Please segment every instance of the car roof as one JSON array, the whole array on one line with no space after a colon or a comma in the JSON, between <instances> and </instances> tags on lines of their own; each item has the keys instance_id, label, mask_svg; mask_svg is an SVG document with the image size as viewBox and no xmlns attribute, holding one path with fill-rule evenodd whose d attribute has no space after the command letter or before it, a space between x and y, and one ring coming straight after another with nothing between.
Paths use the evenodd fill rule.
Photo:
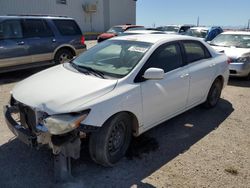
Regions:
<instances>
[{"instance_id":1,"label":"car roof","mask_svg":"<svg viewBox=\"0 0 250 188\"><path fill-rule=\"evenodd\" d=\"M193 28L189 28L192 30L208 30L212 27L191 27Z\"/></svg>"},{"instance_id":2,"label":"car roof","mask_svg":"<svg viewBox=\"0 0 250 188\"><path fill-rule=\"evenodd\" d=\"M124 29L136 27L143 27L145 26L135 25L116 25L111 27L122 27Z\"/></svg>"},{"instance_id":3,"label":"car roof","mask_svg":"<svg viewBox=\"0 0 250 188\"><path fill-rule=\"evenodd\" d=\"M139 33L144 34L157 33L161 32L160 31L154 30L130 30L123 32L125 33L129 33L133 34L133 33L137 34L141 34Z\"/></svg>"},{"instance_id":4,"label":"car roof","mask_svg":"<svg viewBox=\"0 0 250 188\"><path fill-rule=\"evenodd\" d=\"M221 33L224 34L232 34L245 35L250 35L250 32L248 31L228 31Z\"/></svg>"},{"instance_id":5,"label":"car roof","mask_svg":"<svg viewBox=\"0 0 250 188\"><path fill-rule=\"evenodd\" d=\"M1 21L2 20L7 19L17 19L21 18L26 19L24 18L29 19L27 18L31 19L29 18L34 19L67 19L71 20L74 19L66 16L61 16L45 15L7 15L5 16L0 16Z\"/></svg>"},{"instance_id":6,"label":"car roof","mask_svg":"<svg viewBox=\"0 0 250 188\"><path fill-rule=\"evenodd\" d=\"M158 28L171 27L176 27L180 28L182 26L178 25L163 25L155 28L159 29Z\"/></svg>"},{"instance_id":7,"label":"car roof","mask_svg":"<svg viewBox=\"0 0 250 188\"><path fill-rule=\"evenodd\" d=\"M206 26L200 26L198 27L193 27L189 29L198 30L204 30L217 29L217 28L220 29L222 28L218 26L210 26L212 27Z\"/></svg>"},{"instance_id":8,"label":"car roof","mask_svg":"<svg viewBox=\"0 0 250 188\"><path fill-rule=\"evenodd\" d=\"M182 35L174 35L154 34L146 34L144 35L133 35L121 36L110 39L111 40L122 40L137 41L141 42L156 43L160 42L164 40L165 42L169 42L179 40L193 40L200 41L200 40L194 37Z\"/></svg>"},{"instance_id":9,"label":"car roof","mask_svg":"<svg viewBox=\"0 0 250 188\"><path fill-rule=\"evenodd\" d=\"M167 25L163 25L156 28L163 27L169 27L167 26L177 27L190 26L191 27L195 25L189 24L183 24L177 25L173 24L169 24Z\"/></svg>"}]
</instances>

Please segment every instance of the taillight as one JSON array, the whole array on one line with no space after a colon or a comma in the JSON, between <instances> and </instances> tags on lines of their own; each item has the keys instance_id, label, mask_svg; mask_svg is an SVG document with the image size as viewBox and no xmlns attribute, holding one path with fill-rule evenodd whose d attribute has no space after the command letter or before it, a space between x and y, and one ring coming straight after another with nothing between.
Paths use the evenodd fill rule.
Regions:
<instances>
[{"instance_id":1,"label":"taillight","mask_svg":"<svg viewBox=\"0 0 250 188\"><path fill-rule=\"evenodd\" d=\"M232 62L230 57L229 59L228 57L227 63L230 64Z\"/></svg>"},{"instance_id":2,"label":"taillight","mask_svg":"<svg viewBox=\"0 0 250 188\"><path fill-rule=\"evenodd\" d=\"M85 37L83 36L81 36L81 40L80 41L83 46L85 43Z\"/></svg>"}]
</instances>

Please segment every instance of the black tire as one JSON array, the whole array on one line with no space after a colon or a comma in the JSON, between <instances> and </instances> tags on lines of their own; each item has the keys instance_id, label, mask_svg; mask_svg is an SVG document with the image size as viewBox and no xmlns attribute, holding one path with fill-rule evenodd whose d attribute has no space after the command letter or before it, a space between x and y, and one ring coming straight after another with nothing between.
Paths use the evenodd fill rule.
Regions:
<instances>
[{"instance_id":1,"label":"black tire","mask_svg":"<svg viewBox=\"0 0 250 188\"><path fill-rule=\"evenodd\" d=\"M112 166L124 156L129 146L131 139L132 134L131 119L128 113L119 113L110 119L101 127L99 131L94 133L90 136L89 145L89 149L90 155L93 161L104 166Z\"/></svg>"},{"instance_id":2,"label":"black tire","mask_svg":"<svg viewBox=\"0 0 250 188\"><path fill-rule=\"evenodd\" d=\"M96 41L99 43L105 40L106 39L100 38Z\"/></svg>"},{"instance_id":3,"label":"black tire","mask_svg":"<svg viewBox=\"0 0 250 188\"><path fill-rule=\"evenodd\" d=\"M56 64L61 64L71 60L73 57L73 55L71 51L67 49L60 49L55 55L54 60Z\"/></svg>"},{"instance_id":4,"label":"black tire","mask_svg":"<svg viewBox=\"0 0 250 188\"><path fill-rule=\"evenodd\" d=\"M216 106L220 98L223 85L222 81L220 79L216 79L213 83L210 89L206 100L204 104L202 105L206 108L212 108Z\"/></svg>"},{"instance_id":5,"label":"black tire","mask_svg":"<svg viewBox=\"0 0 250 188\"><path fill-rule=\"evenodd\" d=\"M250 81L250 73L246 76L245 80Z\"/></svg>"}]
</instances>

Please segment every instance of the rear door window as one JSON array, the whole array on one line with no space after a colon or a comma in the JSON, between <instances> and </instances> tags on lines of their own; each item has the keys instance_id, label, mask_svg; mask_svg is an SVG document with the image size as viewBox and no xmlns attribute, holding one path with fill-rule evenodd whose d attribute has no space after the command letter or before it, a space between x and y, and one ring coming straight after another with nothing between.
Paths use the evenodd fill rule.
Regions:
<instances>
[{"instance_id":1,"label":"rear door window","mask_svg":"<svg viewBox=\"0 0 250 188\"><path fill-rule=\"evenodd\" d=\"M0 40L3 39L17 39L22 38L23 34L22 36L22 30L20 20L5 20L0 23Z\"/></svg>"},{"instance_id":2,"label":"rear door window","mask_svg":"<svg viewBox=\"0 0 250 188\"><path fill-rule=\"evenodd\" d=\"M183 42L183 44L185 51L186 55L186 59L187 63L191 63L199 60L210 58L211 56L210 54L204 46L199 42L193 41L189 41L191 42Z\"/></svg>"},{"instance_id":3,"label":"rear door window","mask_svg":"<svg viewBox=\"0 0 250 188\"><path fill-rule=\"evenodd\" d=\"M53 21L58 29L58 31L59 31L61 35L68 36L78 35L82 35L80 28L78 26L74 20L63 20L57 19L59 20L53 20Z\"/></svg>"},{"instance_id":4,"label":"rear door window","mask_svg":"<svg viewBox=\"0 0 250 188\"><path fill-rule=\"evenodd\" d=\"M24 37L28 38L39 37L49 37L53 36L53 32L52 31L45 20L39 19L25 19L23 22L24 33Z\"/></svg>"}]
</instances>

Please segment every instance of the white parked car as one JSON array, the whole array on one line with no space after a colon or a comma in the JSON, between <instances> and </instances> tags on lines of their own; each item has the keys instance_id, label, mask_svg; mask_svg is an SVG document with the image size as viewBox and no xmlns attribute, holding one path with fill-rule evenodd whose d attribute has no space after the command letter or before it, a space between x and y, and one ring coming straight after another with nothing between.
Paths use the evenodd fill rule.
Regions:
<instances>
[{"instance_id":1,"label":"white parked car","mask_svg":"<svg viewBox=\"0 0 250 188\"><path fill-rule=\"evenodd\" d=\"M162 31L152 30L129 30L124 32L119 36L133 35L144 34L166 34L166 33Z\"/></svg>"},{"instance_id":2,"label":"white parked car","mask_svg":"<svg viewBox=\"0 0 250 188\"><path fill-rule=\"evenodd\" d=\"M91 157L95 162L110 167L124 155L129 145L132 136L138 136L149 129L202 103L207 107L215 107L220 97L222 89L227 83L229 74L227 57L214 51L209 45L198 39L189 36L153 34L154 35L134 35L114 38L101 43L93 47L70 62L47 69L32 76L18 83L13 89L10 104L5 107L5 118L9 127L18 138L30 145L35 147L47 144L53 149L54 155L62 152L69 157L78 158L80 154L80 138L89 136L89 148ZM19 115L20 119L14 119Z\"/></svg>"},{"instance_id":3,"label":"white parked car","mask_svg":"<svg viewBox=\"0 0 250 188\"><path fill-rule=\"evenodd\" d=\"M185 24L187 25L169 25L157 27L156 30L161 31L167 34L183 34L189 29L195 26L193 25Z\"/></svg>"},{"instance_id":4,"label":"white parked car","mask_svg":"<svg viewBox=\"0 0 250 188\"><path fill-rule=\"evenodd\" d=\"M244 77L248 80L250 80L250 32L233 31L229 31L223 33L219 35L213 40L209 44L216 50L220 52L224 52L231 60L229 67L230 72L230 76Z\"/></svg>"}]
</instances>

